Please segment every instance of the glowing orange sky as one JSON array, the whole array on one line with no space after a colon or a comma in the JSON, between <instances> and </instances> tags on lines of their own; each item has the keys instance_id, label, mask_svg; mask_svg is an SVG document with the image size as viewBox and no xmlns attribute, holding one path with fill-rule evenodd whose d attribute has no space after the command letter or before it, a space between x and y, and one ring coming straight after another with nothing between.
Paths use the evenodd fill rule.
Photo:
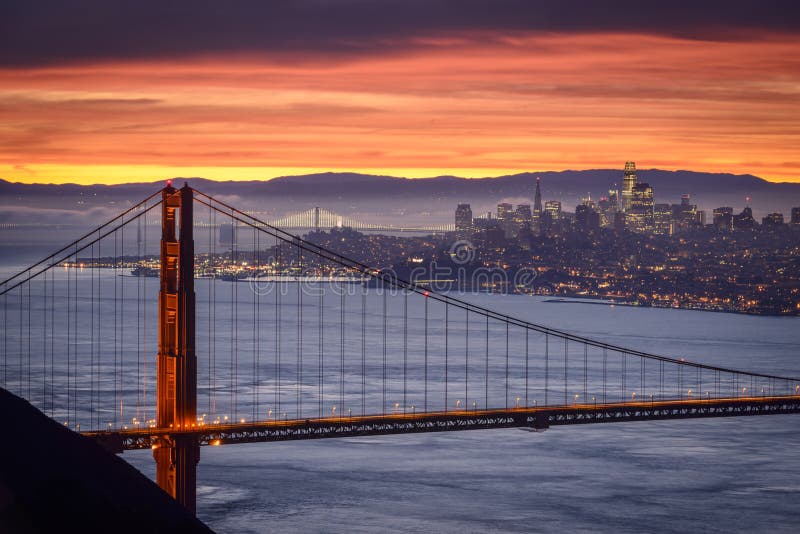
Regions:
<instances>
[{"instance_id":1,"label":"glowing orange sky","mask_svg":"<svg viewBox=\"0 0 800 534\"><path fill-rule=\"evenodd\" d=\"M339 61L245 55L198 57L193 59L83 64L0 70L0 177L12 181L100 183L159 180L174 175L229 179L264 179L287 174L344 170L415 177L449 174L471 177L506 174L523 171L621 167L625 160L635 160L640 167L754 174L773 181L800 181L800 37L776 36L769 40L713 42L633 34L521 36L491 39L450 37L426 42L425 52L413 49Z\"/></svg>"}]
</instances>

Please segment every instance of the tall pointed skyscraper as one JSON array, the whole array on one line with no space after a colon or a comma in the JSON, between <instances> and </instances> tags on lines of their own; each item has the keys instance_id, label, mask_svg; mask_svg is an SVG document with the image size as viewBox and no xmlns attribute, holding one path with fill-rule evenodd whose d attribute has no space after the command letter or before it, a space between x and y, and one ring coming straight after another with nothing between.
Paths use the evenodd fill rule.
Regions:
<instances>
[{"instance_id":1,"label":"tall pointed skyscraper","mask_svg":"<svg viewBox=\"0 0 800 534\"><path fill-rule=\"evenodd\" d=\"M631 202L634 186L637 182L636 168L634 162L630 161L625 163L623 182L623 186L621 195L622 199L622 211L626 212L630 210L631 206Z\"/></svg>"},{"instance_id":2,"label":"tall pointed skyscraper","mask_svg":"<svg viewBox=\"0 0 800 534\"><path fill-rule=\"evenodd\" d=\"M536 177L536 186L534 203L534 207L532 215L532 230L539 231L540 227L542 210L542 203L540 187L540 177Z\"/></svg>"}]
</instances>

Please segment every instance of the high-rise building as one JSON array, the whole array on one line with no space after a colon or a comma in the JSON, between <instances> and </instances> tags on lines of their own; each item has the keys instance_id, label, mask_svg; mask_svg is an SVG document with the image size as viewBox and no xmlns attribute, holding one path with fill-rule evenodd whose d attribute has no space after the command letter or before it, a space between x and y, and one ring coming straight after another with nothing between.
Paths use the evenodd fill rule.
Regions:
<instances>
[{"instance_id":1,"label":"high-rise building","mask_svg":"<svg viewBox=\"0 0 800 534\"><path fill-rule=\"evenodd\" d=\"M530 204L521 204L516 206L516 210L514 216L514 221L517 232L524 230L531 230L532 226L533 217Z\"/></svg>"},{"instance_id":2,"label":"high-rise building","mask_svg":"<svg viewBox=\"0 0 800 534\"><path fill-rule=\"evenodd\" d=\"M674 233L673 226L673 210L671 205L662 203L660 204L654 204L653 214L654 224L654 233L661 235L671 235Z\"/></svg>"},{"instance_id":3,"label":"high-rise building","mask_svg":"<svg viewBox=\"0 0 800 534\"><path fill-rule=\"evenodd\" d=\"M740 214L733 216L733 225L734 229L748 229L752 228L757 224L752 214L752 209L747 205Z\"/></svg>"},{"instance_id":4,"label":"high-rise building","mask_svg":"<svg viewBox=\"0 0 800 534\"><path fill-rule=\"evenodd\" d=\"M549 213L553 222L559 221L561 217L562 207L560 201L546 201L544 206L544 210Z\"/></svg>"},{"instance_id":5,"label":"high-rise building","mask_svg":"<svg viewBox=\"0 0 800 534\"><path fill-rule=\"evenodd\" d=\"M514 233L514 213L512 204L508 203L501 203L497 205L497 217L504 232L506 237L512 237Z\"/></svg>"},{"instance_id":6,"label":"high-rise building","mask_svg":"<svg viewBox=\"0 0 800 534\"><path fill-rule=\"evenodd\" d=\"M784 222L783 214L775 212L768 215L762 218L762 225L766 227L778 227L783 226Z\"/></svg>"},{"instance_id":7,"label":"high-rise building","mask_svg":"<svg viewBox=\"0 0 800 534\"><path fill-rule=\"evenodd\" d=\"M800 225L800 207L793 207L791 211L791 218L790 220L792 225Z\"/></svg>"},{"instance_id":8,"label":"high-rise building","mask_svg":"<svg viewBox=\"0 0 800 534\"><path fill-rule=\"evenodd\" d=\"M723 231L730 231L733 227L733 207L720 207L713 210L713 224L716 229Z\"/></svg>"},{"instance_id":9,"label":"high-rise building","mask_svg":"<svg viewBox=\"0 0 800 534\"><path fill-rule=\"evenodd\" d=\"M471 230L473 225L473 216L470 204L462 203L457 206L455 213L455 230L465 232Z\"/></svg>"},{"instance_id":10,"label":"high-rise building","mask_svg":"<svg viewBox=\"0 0 800 534\"><path fill-rule=\"evenodd\" d=\"M701 225L696 205L691 204L691 198L689 194L682 194L680 205L673 205L674 232L682 232L690 230Z\"/></svg>"},{"instance_id":11,"label":"high-rise building","mask_svg":"<svg viewBox=\"0 0 800 534\"><path fill-rule=\"evenodd\" d=\"M575 215L575 227L580 231L588 232L600 228L600 218L598 212L590 205L584 202L583 204L576 206Z\"/></svg>"},{"instance_id":12,"label":"high-rise building","mask_svg":"<svg viewBox=\"0 0 800 534\"><path fill-rule=\"evenodd\" d=\"M536 179L536 186L534 202L532 217L532 221L534 229L538 231L542 212L542 203L540 187L540 179L538 176Z\"/></svg>"},{"instance_id":13,"label":"high-rise building","mask_svg":"<svg viewBox=\"0 0 800 534\"><path fill-rule=\"evenodd\" d=\"M631 193L629 209L626 212L626 226L629 230L642 233L653 232L654 228L653 207L654 209L654 197L652 189L648 183L640 182L634 185Z\"/></svg>"},{"instance_id":14,"label":"high-rise building","mask_svg":"<svg viewBox=\"0 0 800 534\"><path fill-rule=\"evenodd\" d=\"M602 227L609 227L613 226L614 218L619 209L618 200L618 193L615 187L609 190L608 197L602 197L598 203L598 208L600 216L600 222Z\"/></svg>"},{"instance_id":15,"label":"high-rise building","mask_svg":"<svg viewBox=\"0 0 800 534\"><path fill-rule=\"evenodd\" d=\"M622 211L626 212L630 210L634 186L638 183L636 172L635 162L630 161L625 163L622 192Z\"/></svg>"}]
</instances>

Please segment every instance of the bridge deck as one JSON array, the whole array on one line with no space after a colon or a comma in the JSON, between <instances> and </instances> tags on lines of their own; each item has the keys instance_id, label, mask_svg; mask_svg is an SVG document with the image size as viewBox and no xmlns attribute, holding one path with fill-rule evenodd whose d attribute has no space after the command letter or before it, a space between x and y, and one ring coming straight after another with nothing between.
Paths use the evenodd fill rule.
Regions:
<instances>
[{"instance_id":1,"label":"bridge deck","mask_svg":"<svg viewBox=\"0 0 800 534\"><path fill-rule=\"evenodd\" d=\"M209 445L375 435L405 433L451 431L519 427L542 430L554 425L673 419L800 413L800 396L769 396L707 399L580 404L526 408L437 412L279 420L225 424L207 424L185 429L144 428L115 431L83 432L85 436L92 438L115 452L158 447L159 441L177 435L194 435L200 445Z\"/></svg>"}]
</instances>

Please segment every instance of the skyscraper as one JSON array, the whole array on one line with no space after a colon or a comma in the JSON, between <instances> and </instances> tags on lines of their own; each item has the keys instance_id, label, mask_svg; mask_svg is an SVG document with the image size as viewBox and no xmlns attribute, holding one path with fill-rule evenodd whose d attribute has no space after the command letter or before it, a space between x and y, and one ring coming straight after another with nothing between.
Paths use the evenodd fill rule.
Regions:
<instances>
[{"instance_id":1,"label":"skyscraper","mask_svg":"<svg viewBox=\"0 0 800 534\"><path fill-rule=\"evenodd\" d=\"M766 227L779 227L783 226L784 222L783 214L775 212L768 215L762 218L762 225Z\"/></svg>"},{"instance_id":2,"label":"skyscraper","mask_svg":"<svg viewBox=\"0 0 800 534\"><path fill-rule=\"evenodd\" d=\"M553 222L560 220L561 216L562 207L560 201L547 201L545 204L545 209L551 216Z\"/></svg>"},{"instance_id":3,"label":"skyscraper","mask_svg":"<svg viewBox=\"0 0 800 534\"><path fill-rule=\"evenodd\" d=\"M540 187L540 179L541 178L537 177L533 211L532 216L532 226L534 230L539 230L541 220L542 208L542 203Z\"/></svg>"},{"instance_id":4,"label":"skyscraper","mask_svg":"<svg viewBox=\"0 0 800 534\"><path fill-rule=\"evenodd\" d=\"M733 207L720 207L713 210L713 226L719 230L726 231L730 231L733 226Z\"/></svg>"},{"instance_id":5,"label":"skyscraper","mask_svg":"<svg viewBox=\"0 0 800 534\"><path fill-rule=\"evenodd\" d=\"M508 203L501 203L497 205L497 218L501 220L505 220L511 217L511 213L513 208L512 204Z\"/></svg>"},{"instance_id":6,"label":"skyscraper","mask_svg":"<svg viewBox=\"0 0 800 534\"><path fill-rule=\"evenodd\" d=\"M531 230L533 217L530 204L521 204L517 206L516 211L514 216L514 220L517 232L524 229Z\"/></svg>"},{"instance_id":7,"label":"skyscraper","mask_svg":"<svg viewBox=\"0 0 800 534\"><path fill-rule=\"evenodd\" d=\"M630 197L630 204L629 208L626 212L626 227L631 231L644 233L654 231L654 197L652 189L648 183L640 182L634 185Z\"/></svg>"},{"instance_id":8,"label":"skyscraper","mask_svg":"<svg viewBox=\"0 0 800 534\"><path fill-rule=\"evenodd\" d=\"M626 212L630 209L634 186L637 184L637 179L635 162L630 161L625 163L622 192L621 194L622 198L622 211Z\"/></svg>"},{"instance_id":9,"label":"skyscraper","mask_svg":"<svg viewBox=\"0 0 800 534\"><path fill-rule=\"evenodd\" d=\"M752 228L757 224L752 214L752 210L748 204L739 215L733 215L733 225L734 229L748 229ZM749 203L749 197L748 200Z\"/></svg>"},{"instance_id":10,"label":"skyscraper","mask_svg":"<svg viewBox=\"0 0 800 534\"><path fill-rule=\"evenodd\" d=\"M462 203L457 206L455 214L455 225L456 231L470 231L472 228L472 221L473 217L470 204Z\"/></svg>"},{"instance_id":11,"label":"skyscraper","mask_svg":"<svg viewBox=\"0 0 800 534\"><path fill-rule=\"evenodd\" d=\"M800 225L800 207L793 207L791 211L791 218L790 220L792 225Z\"/></svg>"},{"instance_id":12,"label":"skyscraper","mask_svg":"<svg viewBox=\"0 0 800 534\"><path fill-rule=\"evenodd\" d=\"M659 204L654 204L653 214L654 222L654 233L661 235L672 235L674 227L673 224L673 212L672 207L668 204L663 203Z\"/></svg>"}]
</instances>

